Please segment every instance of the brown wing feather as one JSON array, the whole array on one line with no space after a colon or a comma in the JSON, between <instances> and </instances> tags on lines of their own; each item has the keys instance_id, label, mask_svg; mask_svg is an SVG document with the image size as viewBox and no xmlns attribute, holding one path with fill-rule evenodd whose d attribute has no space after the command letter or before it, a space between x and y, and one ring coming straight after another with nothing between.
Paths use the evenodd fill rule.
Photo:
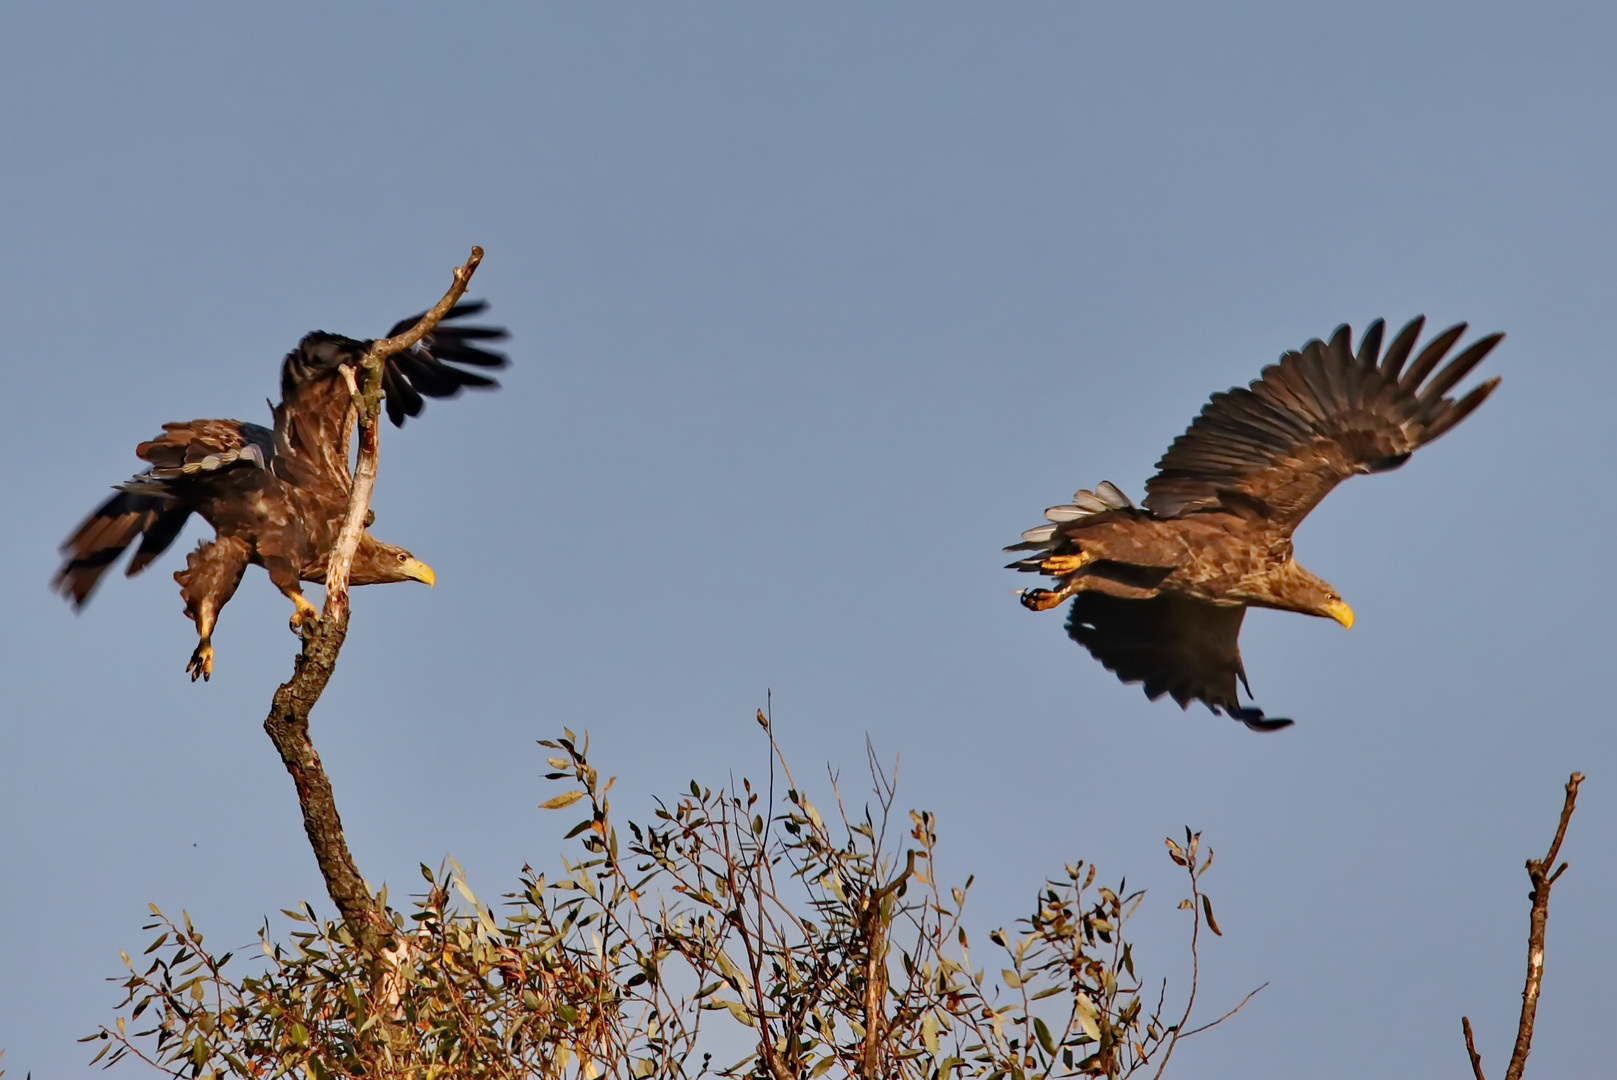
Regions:
<instances>
[{"instance_id":1,"label":"brown wing feather","mask_svg":"<svg viewBox=\"0 0 1617 1080\"><path fill-rule=\"evenodd\" d=\"M86 604L103 575L131 543L142 537L162 519L169 506L169 501L159 496L118 491L90 515L59 548L65 560L52 581L52 588L78 608Z\"/></svg>"},{"instance_id":2,"label":"brown wing feather","mask_svg":"<svg viewBox=\"0 0 1617 1080\"><path fill-rule=\"evenodd\" d=\"M348 459L351 395L341 373L344 368L356 371L368 347L366 342L320 332L307 334L282 362L282 401L273 408L276 447L275 472L284 480L335 503L345 502L352 482Z\"/></svg>"},{"instance_id":3,"label":"brown wing feather","mask_svg":"<svg viewBox=\"0 0 1617 1080\"><path fill-rule=\"evenodd\" d=\"M1148 483L1144 505L1159 517L1175 517L1206 510L1260 507L1277 527L1288 532L1340 481L1353 475L1398 467L1414 450L1440 436L1480 405L1498 383L1497 377L1480 384L1458 401L1444 395L1477 366L1504 336L1498 333L1479 339L1431 376L1467 327L1462 323L1440 334L1404 369L1424 321L1417 317L1396 336L1383 359L1378 356L1384 327L1379 320L1367 330L1355 356L1349 327L1340 327L1328 343L1315 340L1270 366L1248 388L1215 395L1187 431L1177 438L1157 465L1159 471Z\"/></svg>"}]
</instances>

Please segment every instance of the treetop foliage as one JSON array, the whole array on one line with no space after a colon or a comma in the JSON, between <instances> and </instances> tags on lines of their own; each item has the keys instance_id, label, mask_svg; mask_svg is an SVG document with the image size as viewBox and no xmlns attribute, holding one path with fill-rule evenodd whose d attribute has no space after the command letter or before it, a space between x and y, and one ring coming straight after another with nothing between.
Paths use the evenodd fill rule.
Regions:
<instances>
[{"instance_id":1,"label":"treetop foliage","mask_svg":"<svg viewBox=\"0 0 1617 1080\"><path fill-rule=\"evenodd\" d=\"M132 1056L185 1078L385 1076L483 1078L824 1077L1023 1080L1046 1077L1159 1075L1191 1021L1200 930L1219 931L1200 881L1213 860L1195 832L1166 844L1188 883L1192 980L1170 1009L1167 981L1144 978L1124 929L1145 893L1098 885L1095 866L1073 862L1041 889L1027 918L987 934L989 956L974 957L963 914L971 881L945 890L933 877L936 823L930 812L896 813L894 776L870 755L871 799L850 808L833 776L826 811L810 799L774 743L768 784L691 785L644 824L618 821L583 739L568 731L548 741L550 779L570 784L543 809L588 808L567 836L582 849L551 875L526 868L497 911L477 897L452 859L437 871L421 866L425 887L403 913L379 898L394 932L378 959L340 921L322 920L308 904L283 913L296 924L283 941L260 929L260 959L210 952L188 915L175 919L154 908L145 967L129 958L117 1020L93 1036L107 1065ZM775 798L775 762L784 775L784 799Z\"/></svg>"}]
</instances>

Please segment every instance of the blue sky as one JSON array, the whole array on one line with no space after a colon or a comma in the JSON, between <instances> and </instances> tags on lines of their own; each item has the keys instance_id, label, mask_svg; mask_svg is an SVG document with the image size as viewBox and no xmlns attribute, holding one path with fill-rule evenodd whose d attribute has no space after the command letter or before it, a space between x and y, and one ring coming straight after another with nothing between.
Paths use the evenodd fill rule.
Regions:
<instances>
[{"instance_id":1,"label":"blue sky","mask_svg":"<svg viewBox=\"0 0 1617 1080\"><path fill-rule=\"evenodd\" d=\"M293 653L284 602L255 570L221 620L213 682L186 681L192 636L171 577L200 526L140 579L113 579L78 618L46 590L57 544L165 421L217 415L264 422L280 356L310 328L370 336L434 299L473 242L489 252L474 289L515 333L503 391L430 406L419 424L385 432L375 531L434 564L440 584L360 590L351 639L314 727L361 867L374 883L408 889L416 863L455 854L484 895L555 859L567 821L543 814L539 737L586 727L630 817L657 794L766 767L752 712L772 688L778 729L799 773L861 770L864 738L902 760L901 801L938 813L946 878L977 874L975 927L1022 915L1043 876L1080 857L1152 891L1139 925L1142 964L1179 977L1184 925L1161 837L1198 826L1220 854L1208 884L1226 934L1204 956L1209 1007L1271 982L1243 1015L1181 1050L1180 1077L1462 1075L1459 1015L1470 1014L1491 1068L1507 1054L1524 962L1526 859L1546 846L1568 771L1589 774L1555 899L1534 1069L1546 1075L1599 1075L1617 941L1609 916L1617 782L1609 714L1614 356L1608 329L1616 251L1617 15L1606 4L1065 2L988 4L32 5L0 14L0 293L10 340L0 412L5 695L0 727L0 1041L8 1071L48 1079L84 1073L80 1037L110 1016L118 949L142 947L145 904L188 909L221 948L250 942L262 917L322 892L290 786L259 724ZM1480 412L1401 471L1341 487L1299 531L1298 556L1354 604L1357 626L1257 612L1242 640L1258 703L1299 726L1270 738L1122 687L1043 617L1017 606L999 548L1073 490L1109 478L1137 496L1157 457L1206 399L1337 323L1417 315L1510 334L1485 366L1505 383Z\"/></svg>"}]
</instances>

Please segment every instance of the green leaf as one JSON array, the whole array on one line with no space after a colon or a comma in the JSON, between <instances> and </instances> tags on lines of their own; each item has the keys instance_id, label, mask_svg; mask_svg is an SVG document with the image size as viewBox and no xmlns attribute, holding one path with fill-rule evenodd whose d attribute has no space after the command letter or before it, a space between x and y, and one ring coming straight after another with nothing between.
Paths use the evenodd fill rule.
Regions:
<instances>
[{"instance_id":1,"label":"green leaf","mask_svg":"<svg viewBox=\"0 0 1617 1080\"><path fill-rule=\"evenodd\" d=\"M725 1007L736 1020L746 1026L754 1027L754 1019L740 1002L723 999L716 999L716 1003Z\"/></svg>"},{"instance_id":2,"label":"green leaf","mask_svg":"<svg viewBox=\"0 0 1617 1080\"><path fill-rule=\"evenodd\" d=\"M1042 1018L1034 1017L1035 1034L1046 1055L1053 1058L1055 1054L1055 1045L1048 1027Z\"/></svg>"},{"instance_id":3,"label":"green leaf","mask_svg":"<svg viewBox=\"0 0 1617 1080\"><path fill-rule=\"evenodd\" d=\"M714 959L721 970L732 982L738 989L746 990L751 988L750 980L728 956L723 950L714 953Z\"/></svg>"}]
</instances>

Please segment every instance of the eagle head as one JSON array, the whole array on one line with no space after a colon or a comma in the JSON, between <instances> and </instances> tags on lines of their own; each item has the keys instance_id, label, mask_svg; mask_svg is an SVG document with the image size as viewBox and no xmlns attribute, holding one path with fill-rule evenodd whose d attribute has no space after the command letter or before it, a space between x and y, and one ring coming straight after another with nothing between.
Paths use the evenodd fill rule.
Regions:
<instances>
[{"instance_id":1,"label":"eagle head","mask_svg":"<svg viewBox=\"0 0 1617 1080\"><path fill-rule=\"evenodd\" d=\"M1349 630L1354 624L1354 612L1333 586L1289 559L1273 572L1265 584L1270 595L1259 602L1269 606L1334 620Z\"/></svg>"},{"instance_id":2,"label":"eagle head","mask_svg":"<svg viewBox=\"0 0 1617 1080\"><path fill-rule=\"evenodd\" d=\"M376 540L367 533L362 537L354 559L350 581L356 585L390 583L406 581L420 581L431 586L435 584L435 574L431 567L415 557L405 549Z\"/></svg>"}]
</instances>

